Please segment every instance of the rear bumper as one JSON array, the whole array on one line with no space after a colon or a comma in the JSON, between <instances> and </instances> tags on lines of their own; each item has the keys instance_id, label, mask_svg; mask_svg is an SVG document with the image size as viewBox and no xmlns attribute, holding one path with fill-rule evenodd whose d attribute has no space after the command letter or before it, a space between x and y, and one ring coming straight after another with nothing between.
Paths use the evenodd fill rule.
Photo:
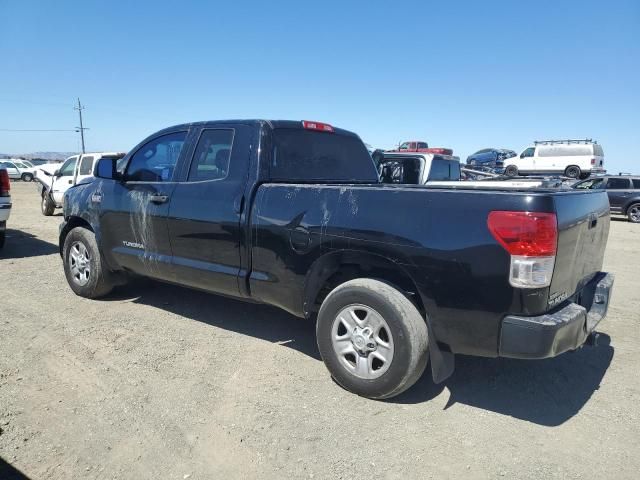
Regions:
<instances>
[{"instance_id":1,"label":"rear bumper","mask_svg":"<svg viewBox=\"0 0 640 480\"><path fill-rule=\"evenodd\" d=\"M0 199L0 223L5 223L9 218L11 210L12 204L8 202L2 202Z\"/></svg>"},{"instance_id":2,"label":"rear bumper","mask_svg":"<svg viewBox=\"0 0 640 480\"><path fill-rule=\"evenodd\" d=\"M556 356L567 351L574 350L583 345L602 319L606 316L612 291L614 276L608 273L600 272L595 278L584 287L573 301L555 311L537 317L509 316L503 318L500 337L499 355L503 357L530 359L542 359Z\"/></svg>"}]
</instances>

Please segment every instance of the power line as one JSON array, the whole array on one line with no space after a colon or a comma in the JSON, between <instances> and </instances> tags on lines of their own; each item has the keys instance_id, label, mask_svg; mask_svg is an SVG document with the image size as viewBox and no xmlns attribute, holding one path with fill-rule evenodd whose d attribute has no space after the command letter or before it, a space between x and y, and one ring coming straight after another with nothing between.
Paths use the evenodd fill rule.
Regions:
<instances>
[{"instance_id":1,"label":"power line","mask_svg":"<svg viewBox=\"0 0 640 480\"><path fill-rule=\"evenodd\" d=\"M72 130L66 129L0 129L0 131L5 132L76 132L79 130L75 129L70 129Z\"/></svg>"}]
</instances>

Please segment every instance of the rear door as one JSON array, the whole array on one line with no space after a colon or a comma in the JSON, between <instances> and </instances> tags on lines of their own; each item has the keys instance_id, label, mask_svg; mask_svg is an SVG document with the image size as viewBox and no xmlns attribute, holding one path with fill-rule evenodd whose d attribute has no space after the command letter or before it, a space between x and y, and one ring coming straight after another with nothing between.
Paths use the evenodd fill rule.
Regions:
<instances>
[{"instance_id":1,"label":"rear door","mask_svg":"<svg viewBox=\"0 0 640 480\"><path fill-rule=\"evenodd\" d=\"M101 218L102 248L110 253L117 263L130 271L144 275L170 281L174 279L171 261L172 254L170 245L167 220L170 202L176 185L174 179L176 167L183 156L183 147L187 141L188 129L166 133L166 131L149 139L122 161L125 165L122 180L105 182L99 195L94 195L92 201L100 203L102 212Z\"/></svg>"},{"instance_id":2,"label":"rear door","mask_svg":"<svg viewBox=\"0 0 640 480\"><path fill-rule=\"evenodd\" d=\"M187 162L173 193L169 213L168 228L173 254L173 263L177 281L184 284L233 296L240 296L238 278L241 266L240 239L241 235L240 220L245 204L243 195L247 180L252 128L241 124L225 124L220 126L200 128L196 133L197 143Z\"/></svg>"},{"instance_id":3,"label":"rear door","mask_svg":"<svg viewBox=\"0 0 640 480\"><path fill-rule=\"evenodd\" d=\"M623 177L609 177L605 187L607 191L612 211L616 212L620 212L633 193L631 179Z\"/></svg>"}]
</instances>

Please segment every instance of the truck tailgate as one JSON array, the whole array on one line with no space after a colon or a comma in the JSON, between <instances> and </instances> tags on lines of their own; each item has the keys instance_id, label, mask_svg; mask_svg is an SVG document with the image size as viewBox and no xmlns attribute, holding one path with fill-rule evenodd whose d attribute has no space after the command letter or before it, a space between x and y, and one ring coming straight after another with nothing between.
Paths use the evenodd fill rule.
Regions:
<instances>
[{"instance_id":1,"label":"truck tailgate","mask_svg":"<svg viewBox=\"0 0 640 480\"><path fill-rule=\"evenodd\" d=\"M608 236L610 220L609 213L609 202L606 192L564 192L553 196L554 200L558 223L558 245L555 266L549 293L548 305L552 307L560 303L578 291L602 269L604 253Z\"/></svg>"}]
</instances>

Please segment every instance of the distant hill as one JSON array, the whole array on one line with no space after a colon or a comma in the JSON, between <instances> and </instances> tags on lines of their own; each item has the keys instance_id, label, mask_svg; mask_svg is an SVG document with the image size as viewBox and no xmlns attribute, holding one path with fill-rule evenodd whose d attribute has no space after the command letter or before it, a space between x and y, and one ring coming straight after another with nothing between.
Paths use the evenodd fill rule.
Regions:
<instances>
[{"instance_id":1,"label":"distant hill","mask_svg":"<svg viewBox=\"0 0 640 480\"><path fill-rule=\"evenodd\" d=\"M78 152L34 152L32 153L16 153L10 154L0 153L0 158L21 158L30 160L33 159L40 159L54 161L62 161Z\"/></svg>"}]
</instances>

